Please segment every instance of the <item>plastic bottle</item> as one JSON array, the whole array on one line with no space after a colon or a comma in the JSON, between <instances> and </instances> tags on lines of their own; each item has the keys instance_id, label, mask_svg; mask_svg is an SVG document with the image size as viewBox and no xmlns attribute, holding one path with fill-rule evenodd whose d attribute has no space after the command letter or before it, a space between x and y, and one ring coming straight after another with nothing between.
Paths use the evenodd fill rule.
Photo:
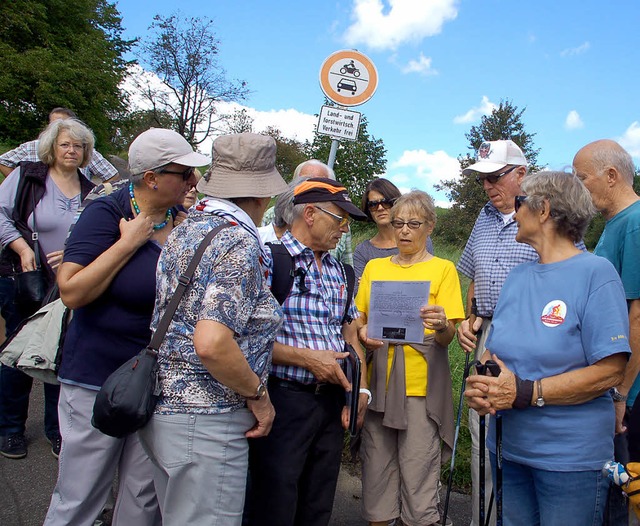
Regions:
<instances>
[{"instance_id":1,"label":"plastic bottle","mask_svg":"<svg viewBox=\"0 0 640 526\"><path fill-rule=\"evenodd\" d=\"M616 462L612 460L607 462L603 467L602 471L603 475L607 477L611 481L618 486L622 486L628 482L631 478L629 474L626 470L623 464Z\"/></svg>"}]
</instances>

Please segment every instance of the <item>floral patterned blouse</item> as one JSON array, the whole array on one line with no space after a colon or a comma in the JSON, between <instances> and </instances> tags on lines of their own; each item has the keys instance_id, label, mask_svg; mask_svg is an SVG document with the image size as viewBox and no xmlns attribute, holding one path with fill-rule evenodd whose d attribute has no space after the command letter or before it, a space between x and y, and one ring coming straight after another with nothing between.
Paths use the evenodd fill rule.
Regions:
<instances>
[{"instance_id":1,"label":"floral patterned blouse","mask_svg":"<svg viewBox=\"0 0 640 526\"><path fill-rule=\"evenodd\" d=\"M274 338L282 322L282 310L268 288L259 260L260 252L259 241L239 225L220 230L207 249L173 318L159 352L159 375L162 392L155 413L164 414L186 413L203 414L215 414L233 411L245 406L245 399L215 379L202 364L195 351L192 338L198 320L212 320L223 324L231 329L239 346L253 371L265 382L270 368ZM177 286L178 278L186 269L200 243L208 232L224 221L218 216L193 210L186 221L174 229L162 251L156 273L156 303L151 328L155 329Z\"/></svg>"}]
</instances>

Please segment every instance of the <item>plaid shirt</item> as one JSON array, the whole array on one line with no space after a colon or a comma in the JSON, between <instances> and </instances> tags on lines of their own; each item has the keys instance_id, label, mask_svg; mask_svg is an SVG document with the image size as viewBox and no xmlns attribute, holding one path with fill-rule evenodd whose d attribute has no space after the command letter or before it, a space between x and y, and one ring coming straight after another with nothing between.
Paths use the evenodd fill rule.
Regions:
<instances>
[{"instance_id":1,"label":"plaid shirt","mask_svg":"<svg viewBox=\"0 0 640 526\"><path fill-rule=\"evenodd\" d=\"M353 266L354 264L353 255L352 238L350 230L342 235L335 249L329 251L329 253L341 262ZM262 226L267 226L273 223L275 218L275 214L274 207L271 207L266 210L262 220Z\"/></svg>"},{"instance_id":2,"label":"plaid shirt","mask_svg":"<svg viewBox=\"0 0 640 526\"><path fill-rule=\"evenodd\" d=\"M538 254L530 245L517 242L515 238L517 231L517 224L512 218L505 224L502 215L490 201L482 209L477 219L457 266L458 271L474 281L474 291L478 309L478 314L482 317L492 317L500 292L507 276L513 267L528 261L534 261L538 259Z\"/></svg>"},{"instance_id":3,"label":"plaid shirt","mask_svg":"<svg viewBox=\"0 0 640 526\"><path fill-rule=\"evenodd\" d=\"M306 271L303 284L310 290L306 292L300 292L300 279L296 277L289 295L283 305L284 323L276 338L277 342L295 347L340 352L344 350L344 339L342 335L342 320L346 305L347 288L342 266L329 252L322 255L322 276L319 272L312 250L295 239L288 231L282 236L281 241L293 258L294 269L301 268ZM317 383L317 379L307 370L299 367L274 364L270 373L280 378L297 381L306 384ZM349 313L354 319L358 317L358 313L352 300Z\"/></svg>"},{"instance_id":4,"label":"plaid shirt","mask_svg":"<svg viewBox=\"0 0 640 526\"><path fill-rule=\"evenodd\" d=\"M0 155L0 164L14 169L21 161L28 161L35 162L40 160L37 153L38 141L34 140L22 144L16 148ZM90 163L84 168L79 169L90 181L93 177L97 177L104 181L110 179L118 174L117 169L110 163L98 152L94 149Z\"/></svg>"}]
</instances>

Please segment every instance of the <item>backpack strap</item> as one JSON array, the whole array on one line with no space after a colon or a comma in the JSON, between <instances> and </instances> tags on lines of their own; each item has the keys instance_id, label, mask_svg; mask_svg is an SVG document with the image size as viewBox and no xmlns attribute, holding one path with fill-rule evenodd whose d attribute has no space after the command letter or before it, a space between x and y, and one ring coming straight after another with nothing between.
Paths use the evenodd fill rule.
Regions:
<instances>
[{"instance_id":1,"label":"backpack strap","mask_svg":"<svg viewBox=\"0 0 640 526\"><path fill-rule=\"evenodd\" d=\"M288 296L292 288L295 276L293 258L286 248L282 243L267 242L266 244L271 251L272 257L272 271L271 292L281 306ZM349 315L349 310L352 300L355 287L355 272L351 265L339 262L347 285L347 301L341 324L347 323L351 323L352 319Z\"/></svg>"},{"instance_id":2,"label":"backpack strap","mask_svg":"<svg viewBox=\"0 0 640 526\"><path fill-rule=\"evenodd\" d=\"M271 251L272 257L272 271L271 292L281 306L284 303L292 288L294 280L294 266L292 257L284 245L280 243L268 242L266 244Z\"/></svg>"}]
</instances>

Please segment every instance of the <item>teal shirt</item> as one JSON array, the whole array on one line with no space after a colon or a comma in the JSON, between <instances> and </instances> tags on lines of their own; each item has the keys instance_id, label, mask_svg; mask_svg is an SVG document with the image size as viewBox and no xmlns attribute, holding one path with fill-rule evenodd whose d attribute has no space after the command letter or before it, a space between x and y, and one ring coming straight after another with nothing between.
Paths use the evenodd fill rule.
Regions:
<instances>
[{"instance_id":1,"label":"teal shirt","mask_svg":"<svg viewBox=\"0 0 640 526\"><path fill-rule=\"evenodd\" d=\"M633 300L640 299L640 201L637 201L607 221L604 230L594 251L596 255L604 257L611 262L621 278L628 304ZM640 389L640 377L637 377L629 393L627 404L631 408Z\"/></svg>"}]
</instances>

